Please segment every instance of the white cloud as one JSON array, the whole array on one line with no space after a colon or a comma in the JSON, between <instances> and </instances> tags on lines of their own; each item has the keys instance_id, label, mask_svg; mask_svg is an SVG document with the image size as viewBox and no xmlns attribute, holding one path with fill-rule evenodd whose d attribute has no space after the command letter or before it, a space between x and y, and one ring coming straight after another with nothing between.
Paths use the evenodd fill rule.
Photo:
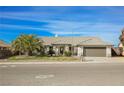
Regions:
<instances>
[{"instance_id":1,"label":"white cloud","mask_svg":"<svg viewBox=\"0 0 124 93\"><path fill-rule=\"evenodd\" d=\"M61 21L49 21L49 25L45 25L47 26L43 27L52 33L57 34L60 36L69 36L73 35L74 37L74 35L89 36L95 36L100 37L104 40L112 43L116 45L118 44L119 40L118 38L120 34L123 27L124 26L120 24L104 23L91 23L85 22L87 23L83 22L77 22Z\"/></svg>"},{"instance_id":2,"label":"white cloud","mask_svg":"<svg viewBox=\"0 0 124 93\"><path fill-rule=\"evenodd\" d=\"M64 21L49 21L49 24L44 26L43 28L49 30L49 31L54 33L57 34L57 33L62 34L67 34L71 33L70 34L74 33L78 34L78 33L80 34L92 32L93 33L95 32L100 33L104 33L102 32L107 33L116 33L120 32L120 31L123 27L123 25L118 24L104 23L99 22L101 23L97 23L89 22L91 23L85 22L80 22Z\"/></svg>"},{"instance_id":3,"label":"white cloud","mask_svg":"<svg viewBox=\"0 0 124 93\"><path fill-rule=\"evenodd\" d=\"M36 28L27 26L21 26L23 25L19 26L21 25L16 25L4 24L0 24L0 28L8 28L21 29L25 29L38 30L44 30L40 28Z\"/></svg>"}]
</instances>

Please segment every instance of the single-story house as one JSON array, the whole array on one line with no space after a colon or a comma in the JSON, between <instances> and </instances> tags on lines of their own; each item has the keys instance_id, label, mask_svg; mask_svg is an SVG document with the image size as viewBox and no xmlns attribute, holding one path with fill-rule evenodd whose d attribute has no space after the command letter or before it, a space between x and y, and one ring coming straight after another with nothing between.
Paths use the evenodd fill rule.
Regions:
<instances>
[{"instance_id":1,"label":"single-story house","mask_svg":"<svg viewBox=\"0 0 124 93\"><path fill-rule=\"evenodd\" d=\"M64 55L64 52L67 51L71 51L73 55L77 56L81 56L84 55L82 56L93 57L111 57L111 52L112 44L109 43L104 41L101 39L97 37L80 37L82 36L76 37L76 36L74 37L41 37L42 42L43 40L43 45L45 46L45 50L46 52L49 51L50 48L52 47L55 52L56 55Z\"/></svg>"},{"instance_id":2,"label":"single-story house","mask_svg":"<svg viewBox=\"0 0 124 93\"><path fill-rule=\"evenodd\" d=\"M11 55L10 46L11 45L7 44L4 42L0 40L0 59L3 58L7 57Z\"/></svg>"}]
</instances>

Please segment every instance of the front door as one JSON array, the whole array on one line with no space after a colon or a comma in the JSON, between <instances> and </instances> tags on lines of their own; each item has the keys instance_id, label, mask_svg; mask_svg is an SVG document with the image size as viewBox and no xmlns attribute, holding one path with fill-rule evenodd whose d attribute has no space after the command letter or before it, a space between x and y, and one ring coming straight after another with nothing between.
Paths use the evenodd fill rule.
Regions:
<instances>
[{"instance_id":1,"label":"front door","mask_svg":"<svg viewBox=\"0 0 124 93\"><path fill-rule=\"evenodd\" d=\"M63 55L64 53L64 47L60 47L60 55Z\"/></svg>"}]
</instances>

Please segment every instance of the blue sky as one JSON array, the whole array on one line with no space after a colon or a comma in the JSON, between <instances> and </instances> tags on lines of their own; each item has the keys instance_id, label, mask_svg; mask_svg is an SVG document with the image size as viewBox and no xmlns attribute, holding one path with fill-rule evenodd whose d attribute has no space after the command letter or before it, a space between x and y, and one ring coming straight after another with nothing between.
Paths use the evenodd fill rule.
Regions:
<instances>
[{"instance_id":1,"label":"blue sky","mask_svg":"<svg viewBox=\"0 0 124 93\"><path fill-rule=\"evenodd\" d=\"M102 38L102 39L111 43L118 46L119 40L118 38L121 33L121 31L124 27L124 7L103 7L105 6L100 7L96 6L98 7L93 6L91 7L82 6L74 7L71 6L67 7L63 6L59 7L47 6L38 7L40 6L26 7L22 6L18 7L19 6L14 7L10 6L6 6L2 7L1 5L0 10L0 39L5 41L6 42L10 43L13 40L20 34L35 34L39 36L55 36L55 34L58 34L58 36L96 36Z\"/></svg>"}]
</instances>

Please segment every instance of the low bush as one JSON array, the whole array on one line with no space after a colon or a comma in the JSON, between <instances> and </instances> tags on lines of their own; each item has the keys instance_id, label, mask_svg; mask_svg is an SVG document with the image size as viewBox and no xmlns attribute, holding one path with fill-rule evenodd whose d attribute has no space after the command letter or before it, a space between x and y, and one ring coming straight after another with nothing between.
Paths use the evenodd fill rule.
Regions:
<instances>
[{"instance_id":1,"label":"low bush","mask_svg":"<svg viewBox=\"0 0 124 93\"><path fill-rule=\"evenodd\" d=\"M64 54L66 56L71 56L72 55L71 51L65 51Z\"/></svg>"}]
</instances>

